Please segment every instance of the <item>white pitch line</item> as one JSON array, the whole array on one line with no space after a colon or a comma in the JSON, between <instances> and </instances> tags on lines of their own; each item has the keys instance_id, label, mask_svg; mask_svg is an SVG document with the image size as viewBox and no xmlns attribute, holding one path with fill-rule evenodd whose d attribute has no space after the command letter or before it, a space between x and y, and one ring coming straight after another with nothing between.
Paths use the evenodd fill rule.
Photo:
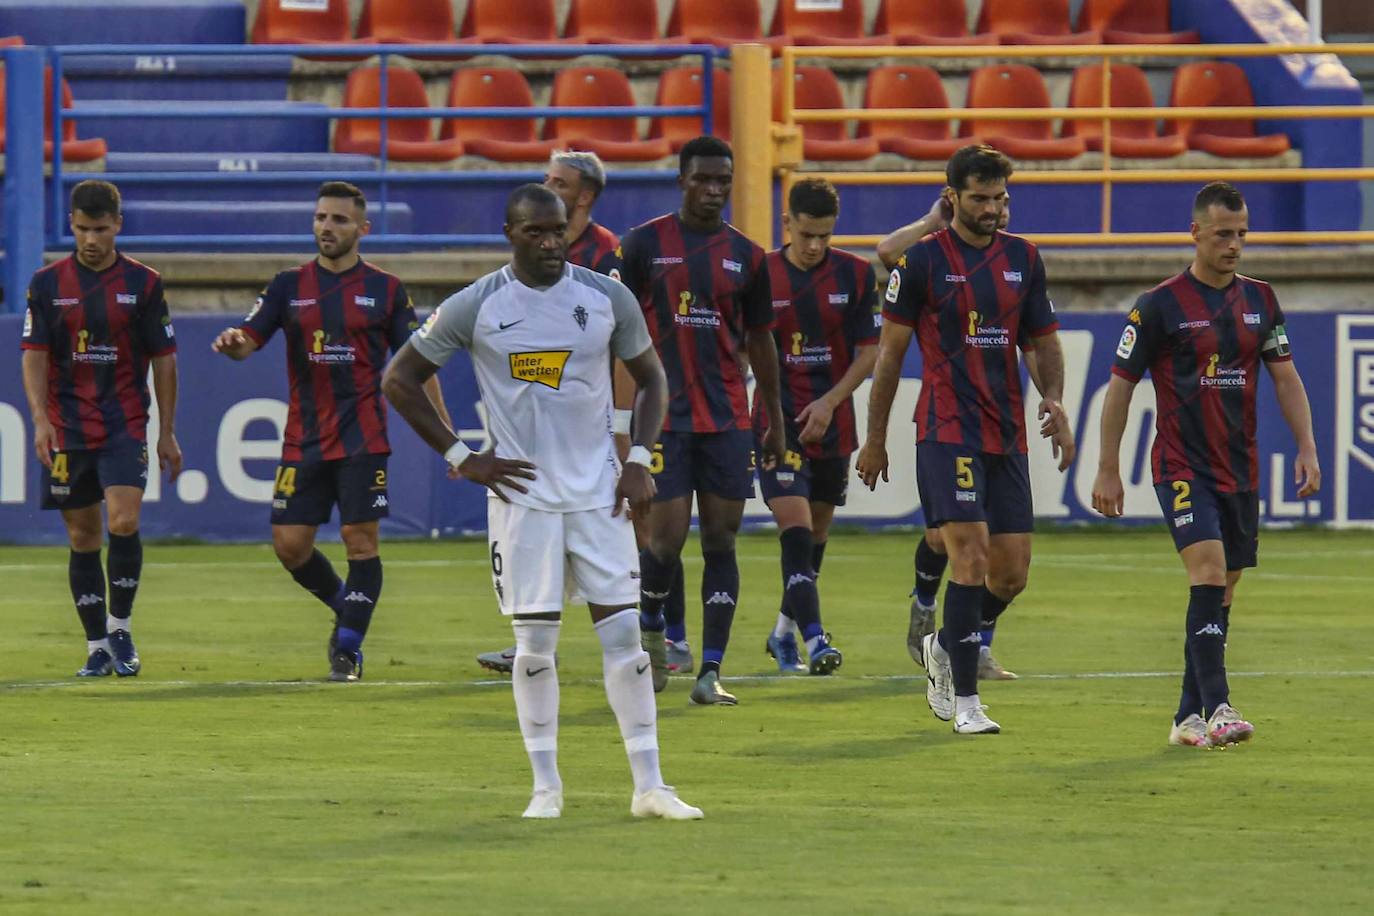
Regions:
<instances>
[{"instance_id":1,"label":"white pitch line","mask_svg":"<svg viewBox=\"0 0 1374 916\"><path fill-rule=\"evenodd\" d=\"M139 682L153 687L219 687L320 688L334 690L389 687L412 688L509 686L511 681L506 678L460 681L418 680L409 681L366 680L341 688L324 681L306 680L236 680L232 681L146 680ZM926 680L925 675L861 675L855 678L841 676L821 679L788 675L765 674L728 676L720 679L725 682L786 682L812 684L841 684L859 681L901 682ZM1178 678L1180 671L1140 671L1136 672L1100 672L1021 674L1019 680L1038 681L1101 680ZM1230 678L1374 678L1374 670L1346 670L1342 671L1227 671ZM0 692L68 688L93 685L92 679L72 679L56 681L19 682L0 684ZM601 685L601 678L573 678L564 680L565 684ZM691 681L691 676L673 676L674 681Z\"/></svg>"}]
</instances>

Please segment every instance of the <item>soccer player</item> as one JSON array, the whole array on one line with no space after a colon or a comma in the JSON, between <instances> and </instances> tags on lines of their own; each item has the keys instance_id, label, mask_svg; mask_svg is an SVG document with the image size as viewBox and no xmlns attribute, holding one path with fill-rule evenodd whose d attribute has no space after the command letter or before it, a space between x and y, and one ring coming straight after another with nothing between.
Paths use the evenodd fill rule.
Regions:
<instances>
[{"instance_id":1,"label":"soccer player","mask_svg":"<svg viewBox=\"0 0 1374 916\"><path fill-rule=\"evenodd\" d=\"M1195 196L1190 229L1196 252L1190 267L1137 298L1120 339L1102 411L1101 455L1093 492L1093 508L1110 518L1122 515L1124 495L1119 468L1120 445L1135 384L1149 370L1156 395L1156 436L1151 454L1155 492L1190 582L1181 698L1168 741L1170 745L1219 746L1249 740L1255 729L1230 704L1224 654L1234 591L1244 569L1257 566L1259 470L1256 441L1256 396L1261 362L1271 375L1280 409L1299 447L1293 471L1300 499L1319 491L1321 478L1308 399L1291 353L1284 316L1270 285L1236 273L1248 230L1248 211L1240 191L1220 181L1207 184Z\"/></svg>"},{"instance_id":2,"label":"soccer player","mask_svg":"<svg viewBox=\"0 0 1374 916\"><path fill-rule=\"evenodd\" d=\"M921 643L925 636L934 632L938 590L949 560L938 528L928 527L918 544L914 557L915 576L911 597L907 650L914 661L920 662ZM953 214L948 199L940 195L927 213L915 221L897 229L878 242L876 252L880 260L889 271L895 268L905 251L924 237L947 226ZM990 651L996 627L990 627L979 631L982 644L979 655L978 680L1016 680L1018 675L1003 668ZM1023 351L1023 356L1032 381L1040 389L1034 349ZM1005 230L1010 220L1010 195L1008 193L997 229ZM1055 423L1058 415L1053 415L1048 422Z\"/></svg>"},{"instance_id":3,"label":"soccer player","mask_svg":"<svg viewBox=\"0 0 1374 916\"><path fill-rule=\"evenodd\" d=\"M501 611L512 618L517 648L513 686L517 715L535 780L525 818L560 817L564 792L557 766L559 690L556 655L567 576L588 605L602 647L605 691L618 721L633 775L632 816L686 820L703 817L701 811L682 802L661 777L649 657L640 646L634 536L622 505L644 511L654 492L649 450L662 424L666 403L666 380L634 297L616 280L565 262L567 219L562 201L545 186L531 184L518 187L508 199L504 229L514 251L511 263L447 299L389 365L383 384L386 395L422 438L466 478L489 488L488 530L493 581ZM423 394L421 385L460 348L469 351L492 428L494 447L478 455L467 449ZM635 444L623 466L617 459L611 432L612 408L610 358L622 359L641 390L636 405Z\"/></svg>"},{"instance_id":4,"label":"soccer player","mask_svg":"<svg viewBox=\"0 0 1374 916\"><path fill-rule=\"evenodd\" d=\"M22 339L22 376L34 430L34 448L41 466L42 509L59 509L69 537L69 582L76 610L86 635L88 656L77 677L136 676L142 667L130 633L131 614L142 571L143 551L138 529L148 470L147 429L150 403L147 380L150 363L159 416L158 465L175 481L183 464L174 429L177 394L176 341L159 273L117 251L116 240L122 226L121 197L115 184L86 179L71 191L69 221L77 245L74 253L37 271L30 282ZM101 564L103 500L108 530L108 581Z\"/></svg>"},{"instance_id":5,"label":"soccer player","mask_svg":"<svg viewBox=\"0 0 1374 916\"><path fill-rule=\"evenodd\" d=\"M1017 344L1035 347L1043 391L1039 412L1042 419L1062 412L1063 358L1053 308L1047 295L1044 265L1034 245L998 230L1012 164L1003 154L987 146L967 146L947 162L945 195L953 211L952 224L909 248L890 276L868 419L868 434L856 466L868 487L887 477L886 428L903 360L914 330L922 350L925 377L917 407L917 485L929 525L939 527L952 564L942 629L923 640L921 658L928 675L927 699L934 713L961 734L997 733L1001 728L987 716L976 689L981 628L991 626L1025 585L1030 559L1033 518ZM1062 472L1072 462L1075 444L1067 423L1057 423L1050 438Z\"/></svg>"},{"instance_id":6,"label":"soccer player","mask_svg":"<svg viewBox=\"0 0 1374 916\"><path fill-rule=\"evenodd\" d=\"M669 381L669 415L655 449L652 467L658 487L650 517L650 544L640 555L644 644L654 662L656 688L667 684L664 602L679 571L696 495L704 568L701 589L704 622L702 664L689 699L698 705L734 705L738 700L719 685L720 669L740 591L734 541L752 488L753 435L740 350L748 350L766 422L759 449L769 466L785 453L785 424L779 399L777 353L773 339L769 275L763 250L722 219L733 181L733 154L728 143L707 135L687 142L679 154L681 209L634 228L622 241L624 283L638 299Z\"/></svg>"},{"instance_id":7,"label":"soccer player","mask_svg":"<svg viewBox=\"0 0 1374 916\"><path fill-rule=\"evenodd\" d=\"M264 346L280 327L285 335L290 398L281 462L274 481L271 520L275 554L294 580L335 613L328 645L331 682L353 682L363 677L362 645L382 590L383 568L379 553L379 519L388 516L387 460L390 453L380 381L388 350L398 351L417 325L411 301L399 279L360 258L359 242L370 230L364 194L352 184L332 180L319 187L313 224L318 257L300 266L280 273L268 285L241 326L222 331L212 348L238 362ZM328 559L314 546L318 526L328 521L337 503L348 564L347 578L342 582ZM427 393L443 411L437 380L431 381Z\"/></svg>"},{"instance_id":8,"label":"soccer player","mask_svg":"<svg viewBox=\"0 0 1374 916\"><path fill-rule=\"evenodd\" d=\"M784 218L791 243L767 255L783 411L786 420L787 448L782 461L767 469L759 459L759 486L780 531L783 601L766 649L784 673L830 674L842 664L842 653L830 643L822 624L817 584L834 510L846 502L851 453L858 447L852 393L873 370L881 318L877 306L876 273L867 260L829 245L839 213L839 197L833 185L823 179L807 178L792 185ZM760 432L768 423L763 404L756 392L753 420ZM794 629L800 630L809 660L803 665Z\"/></svg>"}]
</instances>

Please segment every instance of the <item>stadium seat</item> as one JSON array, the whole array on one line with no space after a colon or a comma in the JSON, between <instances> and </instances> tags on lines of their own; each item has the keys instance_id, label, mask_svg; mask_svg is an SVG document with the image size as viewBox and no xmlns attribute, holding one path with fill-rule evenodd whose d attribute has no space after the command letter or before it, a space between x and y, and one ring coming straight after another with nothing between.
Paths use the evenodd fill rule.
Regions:
<instances>
[{"instance_id":1,"label":"stadium seat","mask_svg":"<svg viewBox=\"0 0 1374 916\"><path fill-rule=\"evenodd\" d=\"M446 44L455 42L454 15L450 0L364 0L357 33L360 41L376 43L414 44Z\"/></svg>"},{"instance_id":2,"label":"stadium seat","mask_svg":"<svg viewBox=\"0 0 1374 916\"><path fill-rule=\"evenodd\" d=\"M1195 31L1174 32L1169 30L1170 18L1170 0L1084 0L1078 19L1078 28L1083 31L1100 31L1106 42L1116 44L1164 44L1197 43L1200 35Z\"/></svg>"},{"instance_id":3,"label":"stadium seat","mask_svg":"<svg viewBox=\"0 0 1374 916\"><path fill-rule=\"evenodd\" d=\"M576 118L546 118L543 138L556 141L562 146L591 151L608 161L651 161L668 156L671 151L668 141L662 138L643 140L638 139L637 119L624 117ZM583 67L560 70L554 80L551 103L555 107L633 107L635 102L628 78L621 70L603 67Z\"/></svg>"},{"instance_id":4,"label":"stadium seat","mask_svg":"<svg viewBox=\"0 0 1374 916\"><path fill-rule=\"evenodd\" d=\"M78 139L76 122L64 118L62 134L62 158L64 162L90 162L104 157L108 151L106 141L100 138ZM44 131L44 158L50 161L54 153L52 113L52 68L45 68ZM4 68L0 65L0 154L6 149L6 99L6 77ZM72 108L73 98L68 82L63 78L61 85L62 107L66 110Z\"/></svg>"},{"instance_id":5,"label":"stadium seat","mask_svg":"<svg viewBox=\"0 0 1374 916\"><path fill-rule=\"evenodd\" d=\"M350 16L348 0L327 0L324 9L302 9L290 0L261 0L251 33L251 42L258 44L346 44L350 42Z\"/></svg>"},{"instance_id":6,"label":"stadium seat","mask_svg":"<svg viewBox=\"0 0 1374 916\"><path fill-rule=\"evenodd\" d=\"M1178 132L1185 138L1189 148L1225 157L1269 157L1279 155L1291 147L1286 134L1257 135L1255 120L1181 120L1166 123L1166 132ZM1234 106L1247 107L1255 104L1251 88L1243 70L1234 63L1213 61L1186 64L1176 69L1171 90L1170 106L1179 107L1216 106Z\"/></svg>"},{"instance_id":7,"label":"stadium seat","mask_svg":"<svg viewBox=\"0 0 1374 916\"><path fill-rule=\"evenodd\" d=\"M666 43L707 43L722 47L743 42L763 42L761 16L757 0L733 0L723 4L716 0L676 0L668 22Z\"/></svg>"},{"instance_id":8,"label":"stadium seat","mask_svg":"<svg viewBox=\"0 0 1374 916\"><path fill-rule=\"evenodd\" d=\"M1111 151L1113 155L1132 158L1161 158L1179 155L1186 151L1187 143L1179 134L1159 135L1154 121L1140 120L1120 120L1111 123ZM1111 103L1113 107L1152 107L1154 103L1147 77L1141 69L1132 65L1113 64L1111 70ZM1102 87L1103 70L1100 64L1078 68L1073 74L1068 103L1070 107L1085 108L1101 107L1103 102ZM1088 150L1103 151L1103 133L1101 120L1067 120L1063 122L1062 137L1078 136L1084 139Z\"/></svg>"},{"instance_id":9,"label":"stadium seat","mask_svg":"<svg viewBox=\"0 0 1374 916\"><path fill-rule=\"evenodd\" d=\"M23 37L19 35L8 36L0 37L0 48L7 47L19 47L24 45Z\"/></svg>"},{"instance_id":10,"label":"stadium seat","mask_svg":"<svg viewBox=\"0 0 1374 916\"><path fill-rule=\"evenodd\" d=\"M1018 159L1069 159L1082 153L1086 148L1083 138L1075 136L1054 138L1050 120L1001 120L977 121L975 108L1006 108L1029 109L1050 107L1049 95L1041 74L1031 66L1019 64L1004 64L983 67L974 71L969 80L967 103L970 116L961 121L959 135L965 137L981 136L987 143Z\"/></svg>"},{"instance_id":11,"label":"stadium seat","mask_svg":"<svg viewBox=\"0 0 1374 916\"><path fill-rule=\"evenodd\" d=\"M431 120L426 118L389 119L385 155L390 160L413 162L437 162L448 161L463 155L463 142L455 137L435 141ZM380 121L373 119L340 119L337 123L333 146L336 152L382 155ZM428 101L422 79L415 71L399 67L387 67L387 107L410 109L428 109ZM345 108L375 108L381 105L380 67L357 68L350 73L345 87L343 104Z\"/></svg>"},{"instance_id":12,"label":"stadium seat","mask_svg":"<svg viewBox=\"0 0 1374 916\"><path fill-rule=\"evenodd\" d=\"M949 108L948 100L938 73L928 66L895 65L876 68L870 71L865 88L864 107L872 109L889 108ZM858 138L876 137L880 150L918 160L945 160L961 147L978 140L952 137L949 121L910 120L860 122L856 133Z\"/></svg>"},{"instance_id":13,"label":"stadium seat","mask_svg":"<svg viewBox=\"0 0 1374 916\"><path fill-rule=\"evenodd\" d=\"M809 160L852 161L866 159L880 152L878 142L873 136L850 139L844 122L835 121L801 124L803 137L803 156ZM795 74L794 104L796 109L836 109L846 107L837 78L829 69L816 66L797 66ZM773 95L772 104L774 120L781 120L783 101L783 81L776 78L773 82Z\"/></svg>"},{"instance_id":14,"label":"stadium seat","mask_svg":"<svg viewBox=\"0 0 1374 916\"><path fill-rule=\"evenodd\" d=\"M593 44L624 44L663 43L658 28L658 0L573 0L564 30L565 41Z\"/></svg>"},{"instance_id":15,"label":"stadium seat","mask_svg":"<svg viewBox=\"0 0 1374 916\"><path fill-rule=\"evenodd\" d=\"M560 41L557 30L557 22L553 0L469 0L459 33L461 40L490 44L511 44L556 43Z\"/></svg>"},{"instance_id":16,"label":"stadium seat","mask_svg":"<svg viewBox=\"0 0 1374 916\"><path fill-rule=\"evenodd\" d=\"M898 45L968 45L999 44L996 34L969 35L967 25L967 14L964 0L881 0L873 30L875 35L884 35Z\"/></svg>"},{"instance_id":17,"label":"stadium seat","mask_svg":"<svg viewBox=\"0 0 1374 916\"><path fill-rule=\"evenodd\" d=\"M787 45L817 46L828 45L880 45L888 43L886 35L866 36L863 27L863 0L839 0L837 7L821 9L802 8L798 0L778 0L770 33L770 42L776 47Z\"/></svg>"},{"instance_id":18,"label":"stadium seat","mask_svg":"<svg viewBox=\"0 0 1374 916\"><path fill-rule=\"evenodd\" d=\"M444 121L439 135L441 140L459 139L468 153L501 162L532 162L545 160L557 146L551 141L537 139L534 117L524 118L451 118ZM451 80L447 103L449 107L533 107L532 93L524 75L518 70L508 67L481 67L457 69Z\"/></svg>"},{"instance_id":19,"label":"stadium seat","mask_svg":"<svg viewBox=\"0 0 1374 916\"><path fill-rule=\"evenodd\" d=\"M655 104L665 106L698 105L702 102L702 71L700 67L682 67L665 71L660 79ZM672 152L677 153L688 141L702 134L702 120L695 116L672 116L652 119L647 136L651 139L662 137L668 140ZM718 68L713 71L712 134L729 142L731 113L730 100L730 71Z\"/></svg>"},{"instance_id":20,"label":"stadium seat","mask_svg":"<svg viewBox=\"0 0 1374 916\"><path fill-rule=\"evenodd\" d=\"M992 33L998 35L1002 44L1096 44L1101 42L1100 32L1088 31L1075 33L1070 29L1069 0L983 0L977 26L977 33Z\"/></svg>"}]
</instances>

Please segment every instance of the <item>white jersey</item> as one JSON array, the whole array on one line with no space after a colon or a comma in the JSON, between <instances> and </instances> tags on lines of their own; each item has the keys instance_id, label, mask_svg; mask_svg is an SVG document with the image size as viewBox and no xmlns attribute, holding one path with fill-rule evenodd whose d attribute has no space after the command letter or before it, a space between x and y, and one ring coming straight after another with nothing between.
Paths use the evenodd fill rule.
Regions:
<instances>
[{"instance_id":1,"label":"white jersey","mask_svg":"<svg viewBox=\"0 0 1374 916\"><path fill-rule=\"evenodd\" d=\"M435 365L443 365L459 347L470 351L480 394L486 406L488 428L498 456L534 463L536 480L522 482L530 492L523 494L503 488L512 502L549 512L575 512L612 506L620 468L614 448L612 421L611 355L628 361L653 347L640 306L632 293L617 280L568 263L560 280L546 289L530 288L516 278L509 264L446 299L410 340L417 353Z\"/></svg>"}]
</instances>

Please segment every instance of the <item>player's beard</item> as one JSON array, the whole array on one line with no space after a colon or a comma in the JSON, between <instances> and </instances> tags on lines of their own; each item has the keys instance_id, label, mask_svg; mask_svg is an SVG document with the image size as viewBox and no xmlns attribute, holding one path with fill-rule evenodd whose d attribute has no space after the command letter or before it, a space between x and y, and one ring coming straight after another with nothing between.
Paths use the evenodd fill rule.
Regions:
<instances>
[{"instance_id":1,"label":"player's beard","mask_svg":"<svg viewBox=\"0 0 1374 916\"><path fill-rule=\"evenodd\" d=\"M317 237L317 247L321 256L332 260L338 259L348 254L356 243L356 237L346 239L336 235L333 240L328 241Z\"/></svg>"},{"instance_id":2,"label":"player's beard","mask_svg":"<svg viewBox=\"0 0 1374 916\"><path fill-rule=\"evenodd\" d=\"M961 208L957 215L959 220L968 231L978 236L989 237L993 236L997 230L1000 217L996 214L983 218L975 217Z\"/></svg>"}]
</instances>

